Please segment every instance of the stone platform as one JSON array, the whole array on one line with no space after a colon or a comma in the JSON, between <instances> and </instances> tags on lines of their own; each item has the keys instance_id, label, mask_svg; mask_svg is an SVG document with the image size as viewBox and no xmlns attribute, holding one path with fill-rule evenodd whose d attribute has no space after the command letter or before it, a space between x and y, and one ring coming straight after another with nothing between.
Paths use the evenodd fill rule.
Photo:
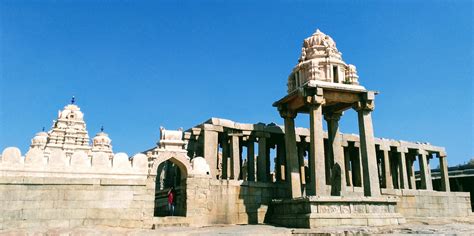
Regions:
<instances>
[{"instance_id":1,"label":"stone platform","mask_svg":"<svg viewBox=\"0 0 474 236\"><path fill-rule=\"evenodd\" d=\"M396 212L396 205L399 199L394 197L339 197L335 196L331 197L317 197L311 196L297 199L272 200L269 210L269 217L267 218L269 223L287 227L306 228L314 228L324 226L373 226L396 225L405 223L404 217L400 214Z\"/></svg>"}]
</instances>

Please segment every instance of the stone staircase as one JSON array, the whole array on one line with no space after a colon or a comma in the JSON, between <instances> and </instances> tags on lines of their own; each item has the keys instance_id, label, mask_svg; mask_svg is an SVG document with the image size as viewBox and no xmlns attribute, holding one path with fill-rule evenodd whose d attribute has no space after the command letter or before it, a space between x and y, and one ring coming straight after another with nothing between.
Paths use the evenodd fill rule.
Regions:
<instances>
[{"instance_id":1,"label":"stone staircase","mask_svg":"<svg viewBox=\"0 0 474 236\"><path fill-rule=\"evenodd\" d=\"M152 227L152 229L156 229L166 227L187 227L190 225L188 221L189 221L189 219L185 217L179 216L168 216L164 217L154 217L151 223Z\"/></svg>"}]
</instances>

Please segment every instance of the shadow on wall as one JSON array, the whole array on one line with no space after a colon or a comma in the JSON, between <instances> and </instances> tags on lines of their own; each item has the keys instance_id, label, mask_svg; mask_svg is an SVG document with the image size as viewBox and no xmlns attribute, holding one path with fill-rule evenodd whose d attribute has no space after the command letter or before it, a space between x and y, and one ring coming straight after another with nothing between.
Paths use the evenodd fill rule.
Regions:
<instances>
[{"instance_id":1,"label":"shadow on wall","mask_svg":"<svg viewBox=\"0 0 474 236\"><path fill-rule=\"evenodd\" d=\"M242 202L242 206L241 204L236 205L240 208L238 210L239 224L259 224L268 222L268 218L270 217L271 213L269 210L269 206L273 197L276 196L279 187L283 188L283 186L279 186L274 183L269 183L253 182L243 181L240 186L239 197L239 203Z\"/></svg>"}]
</instances>

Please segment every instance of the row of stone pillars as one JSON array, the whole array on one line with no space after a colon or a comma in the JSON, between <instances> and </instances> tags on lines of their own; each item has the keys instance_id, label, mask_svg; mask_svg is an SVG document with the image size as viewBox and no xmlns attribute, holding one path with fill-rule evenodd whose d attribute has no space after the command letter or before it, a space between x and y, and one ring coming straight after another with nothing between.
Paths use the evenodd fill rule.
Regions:
<instances>
[{"instance_id":1,"label":"row of stone pillars","mask_svg":"<svg viewBox=\"0 0 474 236\"><path fill-rule=\"evenodd\" d=\"M194 155L203 155L211 166L211 175L218 179L244 179L248 181L272 182L270 171L270 148L276 148L275 169L275 179L279 182L287 182L291 189L292 197L300 197L304 190L306 195L326 196L331 195L344 195L346 187L356 186L364 188L364 196L376 196L380 194L380 185L384 188L416 189L413 165L414 161L413 156L416 151L420 160L421 180L421 189L432 190L428 155L428 151L408 149L403 147L390 147L390 145L375 145L370 116L370 109L365 109L355 106L359 117L360 138L356 141L343 140L338 127L338 123L342 113L327 113L323 117L321 107L315 105L310 114L310 130L309 145L305 140L305 136L296 137L294 121L296 114L284 109L280 111L285 120L285 135L259 131L243 134L244 131L227 129L225 133L221 127L208 124L204 125L201 135L202 141L198 146L202 148L203 152ZM438 153L440 160L443 177L443 191L449 191L449 183L447 179L447 168L445 155ZM325 142L322 126L323 118L327 121L328 127L328 136L325 151ZM242 169L242 146L247 147L246 170ZM305 167L305 153L309 153L307 169ZM217 158L220 146L223 158ZM255 144L257 144L258 152L256 153ZM327 185L331 186L329 193ZM302 141L296 142L297 138Z\"/></svg>"},{"instance_id":2,"label":"row of stone pillars","mask_svg":"<svg viewBox=\"0 0 474 236\"><path fill-rule=\"evenodd\" d=\"M327 111L323 114L323 106L325 101L322 95L322 90L318 90L314 96L306 97L309 105L310 131L309 179L306 187L307 195L325 196L330 195L343 195L347 186L351 186L353 183L351 170L356 169L358 175L354 175L356 184L363 186L365 196L379 196L381 192L376 148L371 115L374 107L373 102L374 94L369 92L358 102L352 106L358 112L359 135L359 159L351 160L348 147L345 152L338 124L342 113ZM294 120L297 113L280 105L279 112L285 123L286 164L289 171L288 182L292 198L301 197L302 193L300 189L304 178L300 178L301 171L298 165L299 156L297 150ZM409 170L407 167L405 154L408 150L397 150L399 154L398 165L400 175L398 179L402 189L415 188L415 181L413 159L409 159ZM428 152L421 150L417 150L420 162L421 189L432 190L432 183L428 161ZM442 177L442 191L449 191L449 182L445 155L439 154ZM327 159L325 157L323 130L323 116L327 123L328 131ZM389 165L382 166L386 188L393 188L393 185L387 184L391 170ZM387 157L388 152L384 151L384 163L390 163ZM327 182L331 184L331 193L328 193ZM345 166L351 163L351 169ZM410 170L410 178L407 177Z\"/></svg>"},{"instance_id":3,"label":"row of stone pillars","mask_svg":"<svg viewBox=\"0 0 474 236\"><path fill-rule=\"evenodd\" d=\"M318 89L315 95L306 97L309 105L310 127L310 143L309 172L310 180L308 185L306 186L308 195L324 196L329 195L326 186L326 174L335 173L330 178L332 182L332 186L331 191L333 195L340 195L345 189L345 162L341 136L339 130L338 122L342 113L338 112L327 112L324 116L328 125L328 139L329 163L325 163L323 127L323 106L325 102L322 92L322 89ZM358 112L360 143L360 153L362 165L364 196L376 196L380 195L379 181L377 171L377 164L375 152L375 144L373 132L371 113L373 106L370 98L355 104L354 108ZM301 183L296 161L297 159L295 130L294 119L298 113L284 107L279 107L279 111L282 118L284 118L285 128L286 160L290 171L288 183L290 184L291 194L291 198L296 198L301 197ZM327 171L326 166L331 168Z\"/></svg>"}]
</instances>

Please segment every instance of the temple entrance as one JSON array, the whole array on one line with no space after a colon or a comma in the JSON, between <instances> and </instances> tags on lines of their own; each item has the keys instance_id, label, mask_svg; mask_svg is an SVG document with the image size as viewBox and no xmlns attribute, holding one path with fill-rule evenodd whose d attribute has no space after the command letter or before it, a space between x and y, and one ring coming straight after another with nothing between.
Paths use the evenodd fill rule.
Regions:
<instances>
[{"instance_id":1,"label":"temple entrance","mask_svg":"<svg viewBox=\"0 0 474 236\"><path fill-rule=\"evenodd\" d=\"M175 193L174 216L186 216L186 184L187 172L184 166L176 159L172 157L158 164L157 169L156 175L155 190L155 200L154 217L160 217L171 216L168 204L168 193L173 187Z\"/></svg>"}]
</instances>

